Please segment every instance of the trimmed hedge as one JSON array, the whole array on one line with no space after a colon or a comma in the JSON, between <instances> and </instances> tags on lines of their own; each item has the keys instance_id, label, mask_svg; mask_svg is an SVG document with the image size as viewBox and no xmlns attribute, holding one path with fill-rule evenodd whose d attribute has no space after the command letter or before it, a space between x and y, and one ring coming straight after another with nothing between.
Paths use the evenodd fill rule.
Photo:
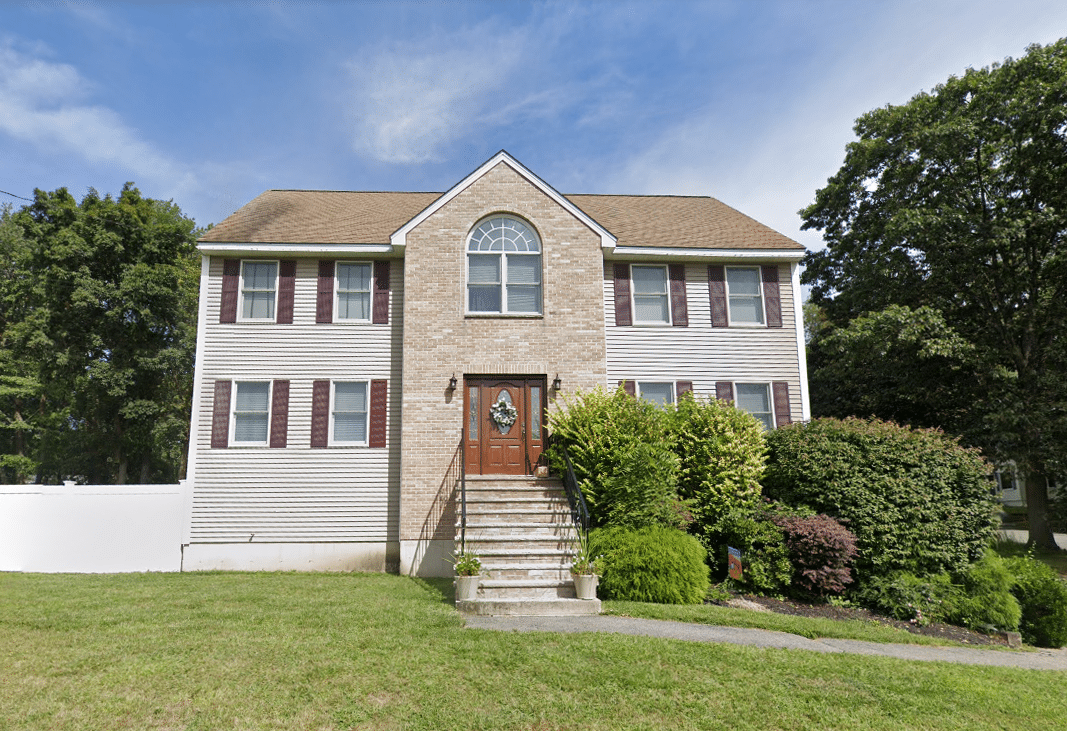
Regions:
<instances>
[{"instance_id":1,"label":"trimmed hedge","mask_svg":"<svg viewBox=\"0 0 1067 731\"><path fill-rule=\"evenodd\" d=\"M597 564L600 571L600 595L604 598L670 604L697 604L703 601L709 586L708 570L705 551L697 539L679 530L658 526L652 526L636 530L616 527L591 531L589 540L590 552L599 558Z\"/></svg>"},{"instance_id":2,"label":"trimmed hedge","mask_svg":"<svg viewBox=\"0 0 1067 731\"><path fill-rule=\"evenodd\" d=\"M944 572L961 573L981 555L995 533L994 500L989 489L989 466L977 451L960 446L959 441L936 430L914 429L878 420L827 418L781 428L767 434L769 457L763 480L764 495L791 506L803 506L838 519L855 534L859 551L856 563L858 581L903 570L921 576Z\"/></svg>"}]
</instances>

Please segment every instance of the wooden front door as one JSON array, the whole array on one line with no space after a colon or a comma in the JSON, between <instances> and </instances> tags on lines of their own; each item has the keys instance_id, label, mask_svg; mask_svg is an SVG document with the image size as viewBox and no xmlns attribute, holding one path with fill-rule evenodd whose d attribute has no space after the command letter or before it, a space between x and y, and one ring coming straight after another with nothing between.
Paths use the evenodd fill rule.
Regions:
<instances>
[{"instance_id":1,"label":"wooden front door","mask_svg":"<svg viewBox=\"0 0 1067 731\"><path fill-rule=\"evenodd\" d=\"M531 475L543 451L545 433L544 418L546 390L544 377L501 377L469 377L465 379L466 449L466 473L471 474L492 474Z\"/></svg>"}]
</instances>

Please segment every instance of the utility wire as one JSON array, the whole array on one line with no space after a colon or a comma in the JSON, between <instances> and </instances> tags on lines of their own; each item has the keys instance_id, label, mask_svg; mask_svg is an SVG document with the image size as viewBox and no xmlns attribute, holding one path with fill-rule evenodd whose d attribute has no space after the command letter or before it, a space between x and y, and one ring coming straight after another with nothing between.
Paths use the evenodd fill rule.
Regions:
<instances>
[{"instance_id":1,"label":"utility wire","mask_svg":"<svg viewBox=\"0 0 1067 731\"><path fill-rule=\"evenodd\" d=\"M33 202L33 199L31 199L20 196L10 193L6 191L0 190L0 193L2 193L18 199L23 200L30 202Z\"/></svg>"}]
</instances>

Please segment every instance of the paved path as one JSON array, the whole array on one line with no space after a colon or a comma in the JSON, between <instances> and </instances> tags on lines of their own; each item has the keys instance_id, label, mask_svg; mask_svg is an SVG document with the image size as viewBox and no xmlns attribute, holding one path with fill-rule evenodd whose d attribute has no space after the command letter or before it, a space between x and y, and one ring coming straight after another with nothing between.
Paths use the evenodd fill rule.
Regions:
<instances>
[{"instance_id":1,"label":"paved path","mask_svg":"<svg viewBox=\"0 0 1067 731\"><path fill-rule=\"evenodd\" d=\"M1011 529L1000 529L999 533L1002 539L1025 544L1029 538L1029 533L1027 530ZM1059 533L1053 533L1054 539L1060 548L1067 550L1067 534Z\"/></svg>"},{"instance_id":2,"label":"paved path","mask_svg":"<svg viewBox=\"0 0 1067 731\"><path fill-rule=\"evenodd\" d=\"M1067 671L1067 650L1016 651L881 643L854 640L826 639L811 640L797 635L775 631L706 625L669 621L601 615L570 617L509 617L465 616L467 628L506 631L575 632L600 632L665 638L701 642L714 642L772 648L795 649L826 653L847 653L898 658L907 660L951 662L965 664L1010 667L1038 670Z\"/></svg>"}]
</instances>

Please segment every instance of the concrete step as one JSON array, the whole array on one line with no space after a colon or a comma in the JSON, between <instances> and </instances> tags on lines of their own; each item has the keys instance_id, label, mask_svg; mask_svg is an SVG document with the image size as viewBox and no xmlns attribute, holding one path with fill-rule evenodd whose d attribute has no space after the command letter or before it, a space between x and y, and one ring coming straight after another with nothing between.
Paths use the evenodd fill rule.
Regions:
<instances>
[{"instance_id":1,"label":"concrete step","mask_svg":"<svg viewBox=\"0 0 1067 731\"><path fill-rule=\"evenodd\" d=\"M516 599L504 600L489 600L479 599L472 602L457 602L457 610L465 614L488 616L579 616L600 614L601 608L600 599L584 600L565 598L563 599L529 600Z\"/></svg>"},{"instance_id":2,"label":"concrete step","mask_svg":"<svg viewBox=\"0 0 1067 731\"><path fill-rule=\"evenodd\" d=\"M509 540L515 537L520 537L528 539L574 541L573 529L569 526L559 524L543 523L541 524L513 524L473 526L468 524L466 531L466 540L484 542L496 540Z\"/></svg>"},{"instance_id":3,"label":"concrete step","mask_svg":"<svg viewBox=\"0 0 1067 731\"><path fill-rule=\"evenodd\" d=\"M576 596L573 580L568 577L566 580L538 579L501 579L483 578L479 586L478 598L487 600L500 599L537 599L572 598Z\"/></svg>"},{"instance_id":4,"label":"concrete step","mask_svg":"<svg viewBox=\"0 0 1067 731\"><path fill-rule=\"evenodd\" d=\"M557 512L548 512L541 510L513 511L472 512L468 510L467 519L467 526L490 525L508 523L506 524L574 525L569 513ZM456 528L461 527L461 520L457 517Z\"/></svg>"},{"instance_id":5,"label":"concrete step","mask_svg":"<svg viewBox=\"0 0 1067 731\"><path fill-rule=\"evenodd\" d=\"M483 561L483 579L495 581L506 580L549 580L559 582L571 580L569 568L570 564L543 565L539 564L510 564L502 566L487 566Z\"/></svg>"}]
</instances>

